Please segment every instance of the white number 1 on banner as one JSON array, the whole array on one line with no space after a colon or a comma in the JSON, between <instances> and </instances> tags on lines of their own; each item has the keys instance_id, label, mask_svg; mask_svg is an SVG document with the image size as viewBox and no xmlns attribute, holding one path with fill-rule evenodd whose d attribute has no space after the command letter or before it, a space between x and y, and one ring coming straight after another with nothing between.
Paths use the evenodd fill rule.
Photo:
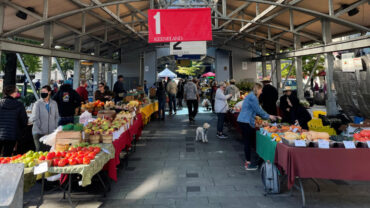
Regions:
<instances>
[{"instance_id":1,"label":"white number 1 on banner","mask_svg":"<svg viewBox=\"0 0 370 208\"><path fill-rule=\"evenodd\" d=\"M154 14L155 23L156 27L156 34L161 34L161 25L160 16L160 12L157 12L155 16Z\"/></svg>"}]
</instances>

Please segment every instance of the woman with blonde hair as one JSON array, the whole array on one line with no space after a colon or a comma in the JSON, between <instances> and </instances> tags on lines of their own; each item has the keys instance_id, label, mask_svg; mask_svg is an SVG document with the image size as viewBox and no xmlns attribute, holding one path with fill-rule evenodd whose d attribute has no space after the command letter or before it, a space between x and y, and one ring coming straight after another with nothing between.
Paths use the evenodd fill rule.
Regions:
<instances>
[{"instance_id":1,"label":"woman with blonde hair","mask_svg":"<svg viewBox=\"0 0 370 208\"><path fill-rule=\"evenodd\" d=\"M221 139L224 139L228 137L223 133L224 120L225 116L225 115L228 110L228 105L227 101L230 97L231 99L232 94L225 95L226 84L224 82L220 82L219 85L219 87L216 92L215 99L215 111L217 115L218 119L217 126L217 137Z\"/></svg>"},{"instance_id":2,"label":"woman with blonde hair","mask_svg":"<svg viewBox=\"0 0 370 208\"><path fill-rule=\"evenodd\" d=\"M243 101L242 108L237 120L241 129L244 142L245 162L244 166L246 170L257 170L258 164L258 157L256 154L255 150L252 150L251 145L254 136L255 120L255 116L258 115L264 119L276 120L277 116L267 114L264 110L260 107L258 99L262 92L263 87L260 83L256 83L253 88L253 92L249 93Z\"/></svg>"}]
</instances>

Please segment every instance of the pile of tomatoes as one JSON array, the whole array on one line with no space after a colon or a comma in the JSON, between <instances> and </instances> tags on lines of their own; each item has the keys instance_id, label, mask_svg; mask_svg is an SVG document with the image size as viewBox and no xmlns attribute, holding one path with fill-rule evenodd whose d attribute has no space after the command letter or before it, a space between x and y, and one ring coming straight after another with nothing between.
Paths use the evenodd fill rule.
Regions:
<instances>
[{"instance_id":1,"label":"pile of tomatoes","mask_svg":"<svg viewBox=\"0 0 370 208\"><path fill-rule=\"evenodd\" d=\"M41 161L47 160L51 160L52 162L51 166L62 167L69 165L79 165L81 164L86 165L90 164L90 163L101 150L101 148L97 146L93 147L94 146L90 146L88 147L71 147L68 151L60 152L59 151L55 152L50 152L45 156L40 156L38 159Z\"/></svg>"}]
</instances>

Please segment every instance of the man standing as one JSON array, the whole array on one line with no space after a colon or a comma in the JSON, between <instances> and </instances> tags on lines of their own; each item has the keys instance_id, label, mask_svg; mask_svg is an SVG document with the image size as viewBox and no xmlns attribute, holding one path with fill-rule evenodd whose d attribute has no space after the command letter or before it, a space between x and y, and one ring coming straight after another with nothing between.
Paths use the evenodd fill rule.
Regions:
<instances>
[{"instance_id":1,"label":"man standing","mask_svg":"<svg viewBox=\"0 0 370 208\"><path fill-rule=\"evenodd\" d=\"M124 90L124 85L123 83L124 79L122 75L120 75L119 74L118 79L114 85L113 89L114 95L115 96L114 101L117 102L122 101L124 97L124 95L126 92L125 88Z\"/></svg>"},{"instance_id":2,"label":"man standing","mask_svg":"<svg viewBox=\"0 0 370 208\"><path fill-rule=\"evenodd\" d=\"M54 95L53 99L57 102L59 111L60 118L58 126L59 125L64 125L70 123L74 123L74 116L78 110L78 109L81 104L81 100L79 95L72 87L72 83L70 80L66 80L64 84L61 86L59 91Z\"/></svg>"},{"instance_id":3,"label":"man standing","mask_svg":"<svg viewBox=\"0 0 370 208\"><path fill-rule=\"evenodd\" d=\"M184 87L184 98L186 102L188 107L189 121L192 122L193 122L198 111L198 108L199 96L196 84L195 85L196 80L194 78L193 80L189 79L189 80Z\"/></svg>"},{"instance_id":4,"label":"man standing","mask_svg":"<svg viewBox=\"0 0 370 208\"><path fill-rule=\"evenodd\" d=\"M88 101L88 92L86 88L87 88L87 84L86 80L82 80L80 81L80 85L76 90L79 95L80 95L81 99L82 102L87 103Z\"/></svg>"},{"instance_id":5,"label":"man standing","mask_svg":"<svg viewBox=\"0 0 370 208\"><path fill-rule=\"evenodd\" d=\"M147 86L147 82L145 79L143 85L145 95L148 95L149 91L148 87Z\"/></svg>"},{"instance_id":6,"label":"man standing","mask_svg":"<svg viewBox=\"0 0 370 208\"><path fill-rule=\"evenodd\" d=\"M276 88L270 84L271 82L271 81L268 77L264 77L262 81L263 85L263 89L259 99L261 103L262 107L268 114L273 115L277 115L277 108L276 103L278 99L278 92Z\"/></svg>"},{"instance_id":7,"label":"man standing","mask_svg":"<svg viewBox=\"0 0 370 208\"><path fill-rule=\"evenodd\" d=\"M237 101L239 99L240 95L240 91L236 85L235 87L235 80L233 79L231 80L230 81L230 85L226 87L225 93L226 95L231 94L232 94L231 100L233 101Z\"/></svg>"},{"instance_id":8,"label":"man standing","mask_svg":"<svg viewBox=\"0 0 370 208\"><path fill-rule=\"evenodd\" d=\"M175 81L176 80L170 80L169 78L168 83L166 89L168 94L169 100L169 115L172 115L172 109L174 110L174 114L176 114L176 98L177 90L177 85Z\"/></svg>"}]
</instances>

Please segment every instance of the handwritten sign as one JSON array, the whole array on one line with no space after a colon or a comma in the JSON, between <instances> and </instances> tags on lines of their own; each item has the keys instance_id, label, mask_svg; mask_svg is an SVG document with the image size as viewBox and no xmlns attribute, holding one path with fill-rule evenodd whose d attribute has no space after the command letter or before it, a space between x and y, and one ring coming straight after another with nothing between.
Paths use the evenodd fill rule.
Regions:
<instances>
[{"instance_id":1,"label":"handwritten sign","mask_svg":"<svg viewBox=\"0 0 370 208\"><path fill-rule=\"evenodd\" d=\"M48 171L48 164L47 162L43 162L38 165L34 167L34 175L36 175L44 173Z\"/></svg>"},{"instance_id":2,"label":"handwritten sign","mask_svg":"<svg viewBox=\"0 0 370 208\"><path fill-rule=\"evenodd\" d=\"M295 140L295 147L306 147L306 142L303 140Z\"/></svg>"},{"instance_id":3,"label":"handwritten sign","mask_svg":"<svg viewBox=\"0 0 370 208\"><path fill-rule=\"evenodd\" d=\"M319 149L320 148L325 149L329 149L329 142L326 140L319 139L318 142Z\"/></svg>"},{"instance_id":4,"label":"handwritten sign","mask_svg":"<svg viewBox=\"0 0 370 208\"><path fill-rule=\"evenodd\" d=\"M355 148L355 143L352 141L343 141L344 145L346 149L355 149L356 147Z\"/></svg>"}]
</instances>

